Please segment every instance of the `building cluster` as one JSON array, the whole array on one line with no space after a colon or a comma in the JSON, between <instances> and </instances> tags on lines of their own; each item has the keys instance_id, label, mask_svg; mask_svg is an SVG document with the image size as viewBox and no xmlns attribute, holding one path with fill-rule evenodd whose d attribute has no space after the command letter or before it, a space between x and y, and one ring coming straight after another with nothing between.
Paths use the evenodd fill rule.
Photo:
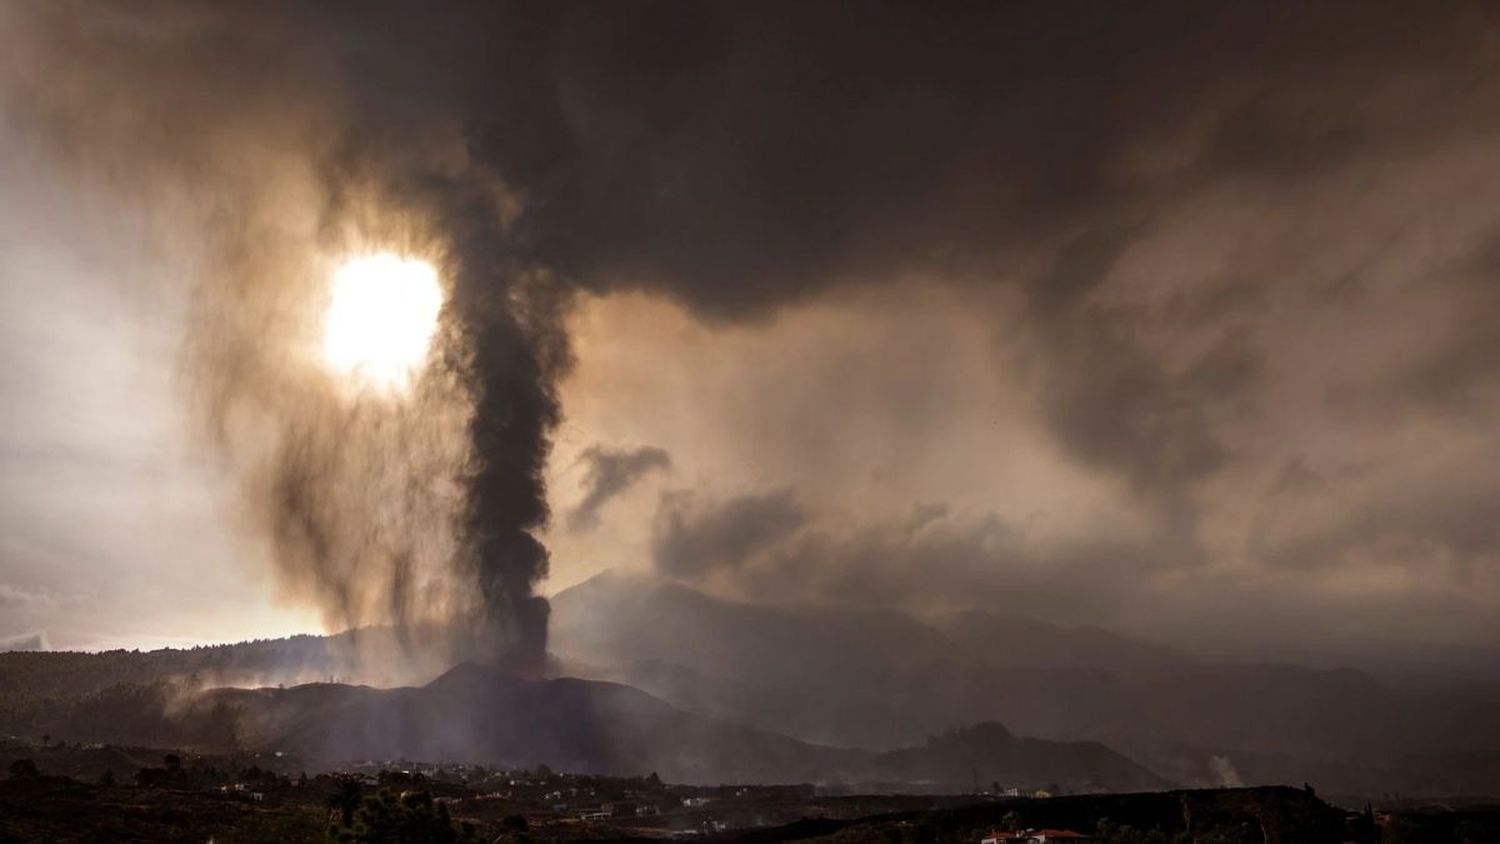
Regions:
<instances>
[{"instance_id":1,"label":"building cluster","mask_svg":"<svg viewBox=\"0 0 1500 844\"><path fill-rule=\"evenodd\" d=\"M980 844L1095 844L1102 841L1098 836L1064 829L1031 829L1014 831L992 831L981 839Z\"/></svg>"}]
</instances>

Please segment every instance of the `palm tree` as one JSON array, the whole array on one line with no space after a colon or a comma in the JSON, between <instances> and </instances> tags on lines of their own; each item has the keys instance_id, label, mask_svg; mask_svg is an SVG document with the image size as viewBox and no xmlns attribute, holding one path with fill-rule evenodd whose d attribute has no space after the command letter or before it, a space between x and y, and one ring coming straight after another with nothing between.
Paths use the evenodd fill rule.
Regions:
<instances>
[{"instance_id":1,"label":"palm tree","mask_svg":"<svg viewBox=\"0 0 1500 844\"><path fill-rule=\"evenodd\" d=\"M339 810L342 826L347 827L352 825L355 811L359 806L363 798L363 789L358 779L350 776L339 777L336 788L327 799L327 804L330 808Z\"/></svg>"}]
</instances>

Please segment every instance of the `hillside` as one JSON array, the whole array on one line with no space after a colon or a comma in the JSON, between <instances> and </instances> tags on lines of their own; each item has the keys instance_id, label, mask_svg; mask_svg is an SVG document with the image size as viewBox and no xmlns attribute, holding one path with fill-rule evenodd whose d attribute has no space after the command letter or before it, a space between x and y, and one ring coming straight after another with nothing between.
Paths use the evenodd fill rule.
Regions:
<instances>
[{"instance_id":1,"label":"hillside","mask_svg":"<svg viewBox=\"0 0 1500 844\"><path fill-rule=\"evenodd\" d=\"M980 611L919 619L893 612L765 606L726 601L668 581L608 572L554 596L552 621L553 672L630 686L679 712L821 747L857 748L875 754L925 745L929 738L988 722L1002 723L1017 734L1057 742L1099 742L1180 783L1197 786L1312 783L1326 791L1342 793L1500 794L1500 731L1492 719L1500 697L1490 686L1452 682L1414 689L1390 685L1363 671L1337 667L1208 660L1104 631ZM127 731L141 744L283 739L295 725L327 716L325 710L358 704L377 722L410 705L411 691L377 693L306 681L333 676L385 687L418 688L446 668L419 664L391 631L365 630L354 633L183 650L0 654L0 733L62 735L60 721L80 735ZM224 690L202 699L222 702L185 725L163 717L205 686L282 686L286 693ZM381 654L379 675L364 674L359 654ZM328 732L358 744L346 726ZM418 708L410 718L444 719Z\"/></svg>"},{"instance_id":2,"label":"hillside","mask_svg":"<svg viewBox=\"0 0 1500 844\"><path fill-rule=\"evenodd\" d=\"M938 736L922 746L891 751L877 755L872 765L881 777L891 782L919 782L960 783L963 772L968 770L974 788L990 783L1015 784L1059 784L1070 791L1143 791L1168 787L1166 779L1145 772L1140 766L1098 742L1052 742L1015 736L999 723L984 723ZM1089 772L1096 780L1079 782L1080 772Z\"/></svg>"},{"instance_id":3,"label":"hillside","mask_svg":"<svg viewBox=\"0 0 1500 844\"><path fill-rule=\"evenodd\" d=\"M39 723L54 738L70 741L278 750L330 763L368 759L405 759L526 766L544 764L560 770L618 775L654 772L672 781L691 783L874 782L966 787L979 769L991 780L1023 785L1064 784L1073 789L1136 790L1167 785L1165 781L1103 746L1018 739L994 725L890 755L820 746L686 712L630 686L570 678L530 681L490 668L464 663L424 686L387 689L323 683L284 688L220 688L199 692L168 684L118 686L86 697Z\"/></svg>"},{"instance_id":4,"label":"hillside","mask_svg":"<svg viewBox=\"0 0 1500 844\"><path fill-rule=\"evenodd\" d=\"M1485 714L1500 705L1500 696L1482 687L1400 688L1353 669L1204 659L1093 628L1069 628L1029 619L977 611L921 620L893 613L758 606L727 601L668 582L611 571L553 597L553 650L574 671L628 682L680 706L810 741L887 750L918 743L928 736L986 721L998 721L1022 734L1061 741L1098 740L1180 781L1200 785L1313 782L1325 789L1365 793L1394 789L1424 789L1424 793L1500 792L1500 731Z\"/></svg>"}]
</instances>

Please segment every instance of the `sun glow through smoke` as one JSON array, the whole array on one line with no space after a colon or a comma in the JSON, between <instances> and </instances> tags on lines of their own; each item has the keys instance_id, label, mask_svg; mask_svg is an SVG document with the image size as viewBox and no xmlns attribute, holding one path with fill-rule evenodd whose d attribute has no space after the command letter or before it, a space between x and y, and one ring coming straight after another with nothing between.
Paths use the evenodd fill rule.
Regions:
<instances>
[{"instance_id":1,"label":"sun glow through smoke","mask_svg":"<svg viewBox=\"0 0 1500 844\"><path fill-rule=\"evenodd\" d=\"M371 387L392 393L406 388L425 363L443 302L443 292L435 267L428 261L387 253L351 257L339 266L332 277L331 298L324 322L323 356L327 365L337 373L353 377Z\"/></svg>"}]
</instances>

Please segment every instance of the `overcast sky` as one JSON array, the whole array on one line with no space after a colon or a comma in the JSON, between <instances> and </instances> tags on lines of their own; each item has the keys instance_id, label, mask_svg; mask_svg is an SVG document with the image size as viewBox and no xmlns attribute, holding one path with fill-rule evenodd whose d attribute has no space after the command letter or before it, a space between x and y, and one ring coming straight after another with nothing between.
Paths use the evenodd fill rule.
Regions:
<instances>
[{"instance_id":1,"label":"overcast sky","mask_svg":"<svg viewBox=\"0 0 1500 844\"><path fill-rule=\"evenodd\" d=\"M0 423L3 427L0 484L0 639L27 638L43 632L55 647L145 646L176 641L220 641L316 625L316 616L295 607L277 607L267 574L240 551L226 517L225 480L184 446L182 401L174 382L184 304L152 275L173 272L143 255L141 211L74 190L42 153L0 123L0 357Z\"/></svg>"},{"instance_id":2,"label":"overcast sky","mask_svg":"<svg viewBox=\"0 0 1500 844\"><path fill-rule=\"evenodd\" d=\"M1500 635L1500 89L1500 22L1484 3L1428 9L1381 4L1012 4L932 10L924 6L501 5L419 14L386 7L145 4L128 17L91 4L18 4L0 14L0 274L0 639L46 635L53 647L276 635L378 616L331 612L324 572L305 574L305 553L244 514L258 487L240 452L203 442L203 383L256 405L273 439L309 421L275 392L291 383L244 370L286 361L276 314L312 308L316 283L283 275L335 228L378 241L394 214L452 252L462 281L478 255L516 265L506 290L505 322L466 319L509 335L528 380L482 374L534 398L502 410L529 413L541 466L550 523L505 517L551 549L546 594L611 566L651 571L743 600L943 610L977 605L1192 644L1399 638L1492 645ZM230 368L204 340L200 297L260 309Z\"/></svg>"}]
</instances>

